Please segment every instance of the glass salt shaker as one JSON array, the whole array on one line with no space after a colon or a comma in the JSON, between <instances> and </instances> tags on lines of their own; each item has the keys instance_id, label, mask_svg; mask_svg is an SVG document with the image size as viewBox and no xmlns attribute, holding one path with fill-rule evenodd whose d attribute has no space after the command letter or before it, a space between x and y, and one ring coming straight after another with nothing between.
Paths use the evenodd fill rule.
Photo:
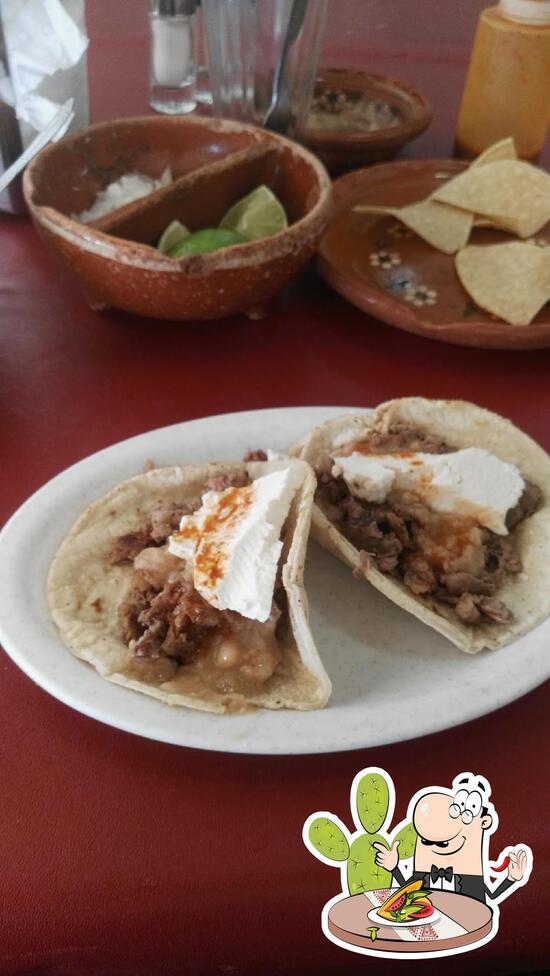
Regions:
<instances>
[{"instance_id":1,"label":"glass salt shaker","mask_svg":"<svg viewBox=\"0 0 550 976\"><path fill-rule=\"evenodd\" d=\"M157 111L168 114L187 114L196 108L195 88L196 74L195 45L195 23L198 0L149 0L150 38L150 105Z\"/></svg>"}]
</instances>

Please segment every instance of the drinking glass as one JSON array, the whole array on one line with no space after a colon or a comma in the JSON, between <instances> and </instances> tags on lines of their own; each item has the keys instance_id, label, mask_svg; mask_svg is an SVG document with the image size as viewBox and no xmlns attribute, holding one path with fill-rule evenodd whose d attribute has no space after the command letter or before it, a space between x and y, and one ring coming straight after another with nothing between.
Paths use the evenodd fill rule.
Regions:
<instances>
[{"instance_id":1,"label":"drinking glass","mask_svg":"<svg viewBox=\"0 0 550 976\"><path fill-rule=\"evenodd\" d=\"M304 126L313 91L320 49L326 18L328 0L202 0L202 4L214 113L223 117L266 126L295 137Z\"/></svg>"},{"instance_id":2,"label":"drinking glass","mask_svg":"<svg viewBox=\"0 0 550 976\"><path fill-rule=\"evenodd\" d=\"M207 54L203 12L201 4L198 6L197 13L195 36L195 55L196 65L195 96L196 102L210 110L211 110L212 102L212 96L208 64L208 54Z\"/></svg>"}]
</instances>

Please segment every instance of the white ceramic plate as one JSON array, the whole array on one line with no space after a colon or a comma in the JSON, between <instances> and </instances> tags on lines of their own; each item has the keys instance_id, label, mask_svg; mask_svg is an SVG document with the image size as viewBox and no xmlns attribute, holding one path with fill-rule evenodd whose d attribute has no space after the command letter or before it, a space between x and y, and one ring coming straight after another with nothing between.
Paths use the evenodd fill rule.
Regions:
<instances>
[{"instance_id":1,"label":"white ceramic plate","mask_svg":"<svg viewBox=\"0 0 550 976\"><path fill-rule=\"evenodd\" d=\"M312 628L334 688L329 708L313 712L257 711L243 715L223 716L171 707L103 680L88 665L74 658L65 648L48 613L44 584L52 557L76 517L91 502L119 482L141 471L148 458L160 465L203 460L239 459L248 448L285 449L322 421L352 408L308 407L243 412L201 419L149 432L103 450L67 469L34 494L15 514L0 534L0 642L23 671L49 693L86 715L136 734L189 747L242 753L285 754L321 753L375 746L438 731L485 714L523 695L550 676L550 620L508 648L468 656L386 599L367 583L353 578L349 570L312 542L306 572Z\"/></svg>"},{"instance_id":2,"label":"white ceramic plate","mask_svg":"<svg viewBox=\"0 0 550 976\"><path fill-rule=\"evenodd\" d=\"M408 924L402 923L398 923L386 919L380 916L378 909L372 909L368 914L368 919L382 926L396 927L396 929L430 925L437 923L441 917L440 913L434 908L433 913L427 918L409 920Z\"/></svg>"}]
</instances>

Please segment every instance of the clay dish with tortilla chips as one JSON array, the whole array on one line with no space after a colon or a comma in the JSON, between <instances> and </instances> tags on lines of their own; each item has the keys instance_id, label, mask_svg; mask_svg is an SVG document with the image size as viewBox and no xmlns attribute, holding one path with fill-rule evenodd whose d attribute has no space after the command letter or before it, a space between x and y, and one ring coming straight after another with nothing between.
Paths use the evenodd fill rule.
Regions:
<instances>
[{"instance_id":1,"label":"clay dish with tortilla chips","mask_svg":"<svg viewBox=\"0 0 550 976\"><path fill-rule=\"evenodd\" d=\"M512 138L507 138L490 147L469 165L460 161L410 161L387 164L349 174L335 182L333 216L319 247L318 266L321 275L343 296L369 314L396 327L437 340L483 348L521 349L544 348L550 345L550 311L547 256L550 252L550 175L518 159Z\"/></svg>"},{"instance_id":2,"label":"clay dish with tortilla chips","mask_svg":"<svg viewBox=\"0 0 550 976\"><path fill-rule=\"evenodd\" d=\"M214 712L238 713L253 707L311 709L324 707L332 687L318 655L308 624L308 607L302 579L315 484L313 472L302 460L280 462L214 463L154 469L127 480L90 505L73 526L53 560L46 586L51 614L69 651L95 668L103 678L171 705ZM264 615L226 609L232 600L220 597L221 590L205 590L198 577L199 551L212 588L228 581L230 530L237 534L270 478L271 491L277 475L288 480L288 492L273 550L273 572ZM185 536L197 545L194 561L174 555L173 540ZM246 559L242 563L232 589L245 579ZM254 587L248 584L240 588L240 600ZM203 530L198 530L194 520L204 513ZM276 527L264 522L261 531Z\"/></svg>"},{"instance_id":3,"label":"clay dish with tortilla chips","mask_svg":"<svg viewBox=\"0 0 550 976\"><path fill-rule=\"evenodd\" d=\"M550 563L550 459L544 450L506 419L466 402L410 398L386 402L371 413L343 416L318 427L296 451L316 470L318 483L312 519L312 537L394 602L468 653L505 646L532 629L550 614L548 567Z\"/></svg>"}]
</instances>

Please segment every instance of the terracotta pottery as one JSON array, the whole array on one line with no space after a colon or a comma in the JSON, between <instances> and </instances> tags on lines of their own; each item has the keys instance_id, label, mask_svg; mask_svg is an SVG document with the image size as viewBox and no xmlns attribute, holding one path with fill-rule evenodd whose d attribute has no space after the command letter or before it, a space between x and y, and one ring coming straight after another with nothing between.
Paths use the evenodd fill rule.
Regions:
<instances>
[{"instance_id":1,"label":"terracotta pottery","mask_svg":"<svg viewBox=\"0 0 550 976\"><path fill-rule=\"evenodd\" d=\"M331 182L321 163L302 146L258 128L224 120L150 117L101 122L43 150L28 167L24 177L24 193L36 227L84 284L88 299L94 308L113 306L143 315L176 320L213 319L261 306L299 271L313 254L328 220ZM160 253L155 246L164 228L176 218L193 230L216 226L232 203L266 182L283 203L290 227L272 237L199 256L172 258ZM126 173L137 172L157 179L170 166L174 182L89 224L83 224L73 216L89 208L99 190Z\"/></svg>"},{"instance_id":2,"label":"terracotta pottery","mask_svg":"<svg viewBox=\"0 0 550 976\"><path fill-rule=\"evenodd\" d=\"M368 314L403 330L438 340L461 345L498 349L529 349L550 347L550 304L546 305L529 326L513 326L478 308L463 288L456 273L454 257L433 248L394 218L354 212L353 207L360 203L397 207L422 200L437 187L467 166L465 162L455 160L394 162L364 169L339 178L333 185L333 215L319 248L317 266L322 276L337 292ZM514 239L509 234L486 228L474 228L469 241L475 244L506 242ZM539 246L550 246L550 223L535 237Z\"/></svg>"},{"instance_id":3,"label":"terracotta pottery","mask_svg":"<svg viewBox=\"0 0 550 976\"><path fill-rule=\"evenodd\" d=\"M344 107L339 105L342 128L328 129L306 125L306 130L302 141L323 161L331 173L336 174L393 158L406 144L421 134L431 124L433 113L430 104L420 91L401 81L386 75L370 74L357 70L335 68L320 71L315 91L315 98L322 96L337 102L338 98L345 99ZM349 117L346 106L353 107L363 97L372 101L385 103L393 110L398 120L396 124L372 131L357 131L345 128L345 118Z\"/></svg>"}]
</instances>

